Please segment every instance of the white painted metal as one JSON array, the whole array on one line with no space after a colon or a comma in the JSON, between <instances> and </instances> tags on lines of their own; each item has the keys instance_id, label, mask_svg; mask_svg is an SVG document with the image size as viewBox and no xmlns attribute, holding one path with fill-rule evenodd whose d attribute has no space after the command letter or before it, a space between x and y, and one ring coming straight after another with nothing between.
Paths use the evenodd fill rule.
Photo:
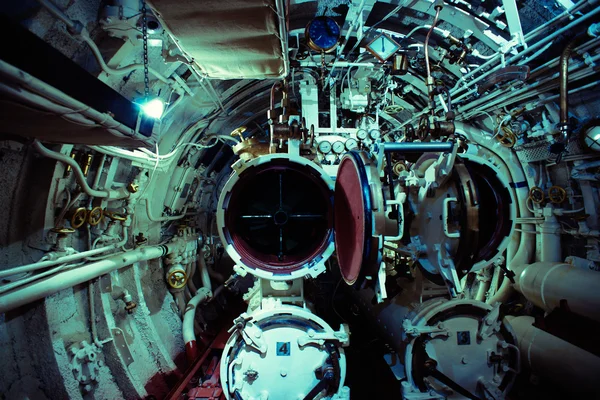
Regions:
<instances>
[{"instance_id":1,"label":"white painted metal","mask_svg":"<svg viewBox=\"0 0 600 400\"><path fill-rule=\"evenodd\" d=\"M495 398L502 398L511 388L518 364L509 360L518 360L519 356L514 357L516 349L513 343L513 333L505 320L499 319L498 307L494 308L479 301L434 299L422 304L414 316L404 320L403 325L407 335L412 339L406 350L405 366L409 385L403 385L402 392L405 399L417 398L418 393L425 397L420 398L432 399L438 397L430 392L444 393L445 385L432 378L427 379L427 391L421 392L415 379L416 366L418 360L425 361L420 358L412 360L420 350L416 345L417 338L422 338L427 354L438 363L436 368L472 394L480 395L483 387L495 394ZM504 357L500 369L488 361L492 352ZM465 398L456 392L450 392L442 397L447 399ZM509 380L500 391L499 386L504 379Z\"/></svg>"},{"instance_id":2,"label":"white painted metal","mask_svg":"<svg viewBox=\"0 0 600 400\"><path fill-rule=\"evenodd\" d=\"M514 287L535 305L547 311L551 311L561 306L561 301L566 301L566 306L573 312L600 322L600 294L597 289L600 284L600 275L595 271L585 270L569 264L559 263L540 263L525 265L515 269L516 274Z\"/></svg>"},{"instance_id":3,"label":"white painted metal","mask_svg":"<svg viewBox=\"0 0 600 400\"><path fill-rule=\"evenodd\" d=\"M339 354L339 368L334 366L332 371L340 377L339 384L335 395L323 398L330 399L349 400L349 391L344 385L346 370L346 361L342 347L349 343L348 329L343 326L336 332L324 321L304 308L282 304L273 298L263 302L262 308L250 314L242 314L235 322L232 335L226 343L221 361L221 380L227 400L234 398L236 390L244 399L302 399L320 382L314 371L331 364L326 362L329 356L324 347L326 341L334 342Z\"/></svg>"},{"instance_id":4,"label":"white painted metal","mask_svg":"<svg viewBox=\"0 0 600 400\"><path fill-rule=\"evenodd\" d=\"M518 7L515 0L503 0L503 4L506 18L508 23L509 30L512 37L517 39L526 49L527 45L524 39L523 30L521 24Z\"/></svg>"},{"instance_id":5,"label":"white painted metal","mask_svg":"<svg viewBox=\"0 0 600 400\"><path fill-rule=\"evenodd\" d=\"M518 345L522 355L521 359L535 374L545 377L573 394L578 393L586 397L590 393L597 392L597 372L600 368L600 358L576 346L533 326L534 318L529 316L521 316L517 317L507 317L518 338Z\"/></svg>"}]
</instances>

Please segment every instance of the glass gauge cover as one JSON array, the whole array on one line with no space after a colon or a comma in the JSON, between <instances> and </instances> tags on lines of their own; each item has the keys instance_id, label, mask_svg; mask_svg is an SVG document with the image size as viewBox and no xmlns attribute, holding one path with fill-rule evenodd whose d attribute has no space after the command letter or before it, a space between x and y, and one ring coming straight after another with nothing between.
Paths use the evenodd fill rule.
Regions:
<instances>
[{"instance_id":1,"label":"glass gauge cover","mask_svg":"<svg viewBox=\"0 0 600 400\"><path fill-rule=\"evenodd\" d=\"M377 37L370 43L365 48L370 52L382 62L384 62L399 50L400 46L392 39L386 34L382 34Z\"/></svg>"},{"instance_id":2,"label":"glass gauge cover","mask_svg":"<svg viewBox=\"0 0 600 400\"><path fill-rule=\"evenodd\" d=\"M369 132L369 137L373 140L377 140L380 138L381 134L379 130L378 129L374 129L370 131Z\"/></svg>"},{"instance_id":3,"label":"glass gauge cover","mask_svg":"<svg viewBox=\"0 0 600 400\"><path fill-rule=\"evenodd\" d=\"M339 154L343 153L345 149L345 145L343 142L339 141L333 143L332 147L334 153Z\"/></svg>"},{"instance_id":4,"label":"glass gauge cover","mask_svg":"<svg viewBox=\"0 0 600 400\"><path fill-rule=\"evenodd\" d=\"M358 139L360 140L364 140L368 137L368 133L367 131L363 129L359 129L356 134Z\"/></svg>"},{"instance_id":5,"label":"glass gauge cover","mask_svg":"<svg viewBox=\"0 0 600 400\"><path fill-rule=\"evenodd\" d=\"M350 151L358 147L358 143L356 139L352 138L349 138L345 143L346 150Z\"/></svg>"},{"instance_id":6,"label":"glass gauge cover","mask_svg":"<svg viewBox=\"0 0 600 400\"><path fill-rule=\"evenodd\" d=\"M322 154L326 154L330 152L332 148L332 147L331 143L327 141L320 141L318 145L318 151L322 153Z\"/></svg>"},{"instance_id":7,"label":"glass gauge cover","mask_svg":"<svg viewBox=\"0 0 600 400\"><path fill-rule=\"evenodd\" d=\"M305 38L306 36L308 46L315 51L321 51L328 52L334 49L339 42L340 36L340 26L331 18L322 16L314 19L307 25L305 32Z\"/></svg>"}]
</instances>

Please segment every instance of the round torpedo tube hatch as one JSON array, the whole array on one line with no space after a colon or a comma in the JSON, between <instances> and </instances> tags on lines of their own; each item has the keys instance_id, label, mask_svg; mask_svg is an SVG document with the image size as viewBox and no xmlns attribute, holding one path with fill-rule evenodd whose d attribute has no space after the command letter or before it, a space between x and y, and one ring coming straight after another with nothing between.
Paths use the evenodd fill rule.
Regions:
<instances>
[{"instance_id":1,"label":"round torpedo tube hatch","mask_svg":"<svg viewBox=\"0 0 600 400\"><path fill-rule=\"evenodd\" d=\"M258 277L270 280L290 280L307 276L316 276L325 270L325 262L333 252L333 182L326 172L307 159L290 154L271 154L247 161L240 160L232 166L234 171L222 190L218 205L217 220L219 234L228 254L236 264Z\"/></svg>"}]
</instances>

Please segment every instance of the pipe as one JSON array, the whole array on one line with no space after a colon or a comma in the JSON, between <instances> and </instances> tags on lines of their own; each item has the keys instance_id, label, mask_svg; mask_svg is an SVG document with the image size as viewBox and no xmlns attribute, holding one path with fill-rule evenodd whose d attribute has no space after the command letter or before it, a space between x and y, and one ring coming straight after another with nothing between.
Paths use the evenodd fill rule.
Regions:
<instances>
[{"instance_id":1,"label":"pipe","mask_svg":"<svg viewBox=\"0 0 600 400\"><path fill-rule=\"evenodd\" d=\"M74 33L72 32L77 32L78 28L81 24L73 21L59 8L55 4L48 0L36 0L41 5L51 14L55 17L63 22L66 26L68 31Z\"/></svg>"},{"instance_id":2,"label":"pipe","mask_svg":"<svg viewBox=\"0 0 600 400\"><path fill-rule=\"evenodd\" d=\"M113 199L121 199L128 198L130 195L126 188L122 188L115 190L105 190L101 191L92 189L88 184L82 170L76 161L69 157L57 152L52 151L41 144L38 140L34 140L33 146L38 152L47 157L64 163L71 166L78 183L85 193L93 197Z\"/></svg>"},{"instance_id":3,"label":"pipe","mask_svg":"<svg viewBox=\"0 0 600 400\"><path fill-rule=\"evenodd\" d=\"M435 152L449 152L453 150L454 144L453 142L414 142L392 143L388 142L383 144L384 152L412 153Z\"/></svg>"},{"instance_id":4,"label":"pipe","mask_svg":"<svg viewBox=\"0 0 600 400\"><path fill-rule=\"evenodd\" d=\"M600 358L591 353L533 326L534 318L529 316L512 317L508 315L507 319L515 332L518 340L518 345L522 359L536 375L542 376L557 384L562 386L570 392L586 393L582 398L590 398L591 393L597 393L598 370L600 372Z\"/></svg>"},{"instance_id":5,"label":"pipe","mask_svg":"<svg viewBox=\"0 0 600 400\"><path fill-rule=\"evenodd\" d=\"M561 306L561 301L565 300L569 309L575 313L595 320L600 321L600 282L600 273L581 269L569 264L561 263L538 262L530 265L525 265L515 268L516 273L514 286L517 291L524 295L526 299L547 312Z\"/></svg>"},{"instance_id":6,"label":"pipe","mask_svg":"<svg viewBox=\"0 0 600 400\"><path fill-rule=\"evenodd\" d=\"M568 112L568 69L570 56L575 46L584 38L581 34L569 42L562 52L560 58L559 82L560 94L560 121L558 127L561 133L561 141L566 143L570 135Z\"/></svg>"},{"instance_id":7,"label":"pipe","mask_svg":"<svg viewBox=\"0 0 600 400\"><path fill-rule=\"evenodd\" d=\"M60 104L66 110L59 113L65 119L72 119L76 116L81 117L84 121L89 121L102 126L110 133L120 138L127 137L134 138L144 143L148 143L148 138L138 133L134 130L117 121L108 113L102 113L72 98L61 91L53 87L25 72L9 64L0 59L0 73L10 79L26 87L32 91L32 95L36 93L54 103Z\"/></svg>"},{"instance_id":8,"label":"pipe","mask_svg":"<svg viewBox=\"0 0 600 400\"><path fill-rule=\"evenodd\" d=\"M434 84L433 79L431 75L431 70L429 58L429 42L432 31L433 32L434 28L438 21L440 13L443 7L443 1L442 5L436 4L434 8L436 11L434 19L428 32L425 39L424 48L424 54L426 66L426 84L428 88L428 93L431 101L433 101L433 88ZM432 113L434 108L432 107Z\"/></svg>"},{"instance_id":9,"label":"pipe","mask_svg":"<svg viewBox=\"0 0 600 400\"><path fill-rule=\"evenodd\" d=\"M183 338L185 345L185 349L188 360L191 363L196 359L198 351L194 329L194 325L196 310L199 304L207 300L212 294L208 288L200 288L195 296L188 302L183 318Z\"/></svg>"},{"instance_id":10,"label":"pipe","mask_svg":"<svg viewBox=\"0 0 600 400\"><path fill-rule=\"evenodd\" d=\"M150 203L150 199L148 198L144 198L146 199L142 199L146 202L146 208L148 219L153 222L161 222L177 220L185 217L188 207L187 203L186 205L185 205L183 210L182 210L181 214L172 216L165 216L157 217L152 214Z\"/></svg>"},{"instance_id":11,"label":"pipe","mask_svg":"<svg viewBox=\"0 0 600 400\"><path fill-rule=\"evenodd\" d=\"M571 8L556 16L550 20L539 26L525 35L524 36L524 41L528 42L535 37L550 27L554 24L566 18L571 18L578 12L588 4L593 5L597 2L595 1L585 0L581 0L576 4L574 4Z\"/></svg>"},{"instance_id":12,"label":"pipe","mask_svg":"<svg viewBox=\"0 0 600 400\"><path fill-rule=\"evenodd\" d=\"M173 251L175 245L164 245L143 247L124 253L113 256L107 258L84 266L79 268L60 273L39 281L20 289L14 290L8 293L0 295L0 314L14 309L51 295L60 291L83 283L100 276L141 261L146 261L162 257L167 254Z\"/></svg>"},{"instance_id":13,"label":"pipe","mask_svg":"<svg viewBox=\"0 0 600 400\"><path fill-rule=\"evenodd\" d=\"M455 122L455 126L456 132L463 134L468 139L486 149L496 156L498 164L502 173L510 177L516 187L512 189L517 202L518 217L525 218L532 216L526 205L529 194L529 189L527 185L515 185L518 183L526 182L526 178L520 162L513 151L508 148L503 146L489 133L460 122ZM515 232L512 236L507 251L506 264L507 270L512 270L513 266L526 264L530 263L535 252L535 239L534 235L519 234ZM498 302L504 302L509 298L513 291L510 280L505 277L498 291L486 301L489 305Z\"/></svg>"},{"instance_id":14,"label":"pipe","mask_svg":"<svg viewBox=\"0 0 600 400\"><path fill-rule=\"evenodd\" d=\"M565 32L571 31L574 27L588 20L600 12L600 7L596 7L584 15L573 21L567 25L555 31L551 34L519 53L506 60L505 64L509 65L526 55L543 46ZM492 65L495 59L491 59L480 67L463 76L451 90L453 97L458 93L464 90L495 72L499 69L503 67L503 65L499 65L482 74L478 77L462 86L459 86L461 81L465 81L469 77L483 69Z\"/></svg>"},{"instance_id":15,"label":"pipe","mask_svg":"<svg viewBox=\"0 0 600 400\"><path fill-rule=\"evenodd\" d=\"M103 71L110 75L124 75L137 70L144 70L144 64L133 64L119 68L112 68L106 64L100 51L94 41L89 37L89 33L85 30L81 33L81 37L91 50ZM166 77L151 67L148 67L148 72L153 75L162 82L168 85L179 94L185 93L184 92L177 83L177 82Z\"/></svg>"},{"instance_id":16,"label":"pipe","mask_svg":"<svg viewBox=\"0 0 600 400\"><path fill-rule=\"evenodd\" d=\"M595 180L595 174L586 174L585 172L587 169L600 167L600 161L594 161L586 163L575 165L571 171L571 178L578 180ZM592 207L588 209L593 209Z\"/></svg>"},{"instance_id":17,"label":"pipe","mask_svg":"<svg viewBox=\"0 0 600 400\"><path fill-rule=\"evenodd\" d=\"M123 240L118 243L100 248L73 254L58 258L54 260L45 260L30 264L0 271L0 278L29 272L53 266L60 264L64 264L79 260L83 258L87 258L110 250L117 249L126 244L128 239L127 229L123 229Z\"/></svg>"},{"instance_id":18,"label":"pipe","mask_svg":"<svg viewBox=\"0 0 600 400\"><path fill-rule=\"evenodd\" d=\"M197 268L198 268L200 272L201 280L203 287L207 288L212 291L212 286L208 269L206 265L206 261L205 261L203 252L201 250L200 253L197 257Z\"/></svg>"},{"instance_id":19,"label":"pipe","mask_svg":"<svg viewBox=\"0 0 600 400\"><path fill-rule=\"evenodd\" d=\"M540 261L545 262L559 262L562 260L561 251L561 226L554 214L554 209L547 205L543 210L544 220L541 224L537 225L537 231L540 235Z\"/></svg>"}]
</instances>

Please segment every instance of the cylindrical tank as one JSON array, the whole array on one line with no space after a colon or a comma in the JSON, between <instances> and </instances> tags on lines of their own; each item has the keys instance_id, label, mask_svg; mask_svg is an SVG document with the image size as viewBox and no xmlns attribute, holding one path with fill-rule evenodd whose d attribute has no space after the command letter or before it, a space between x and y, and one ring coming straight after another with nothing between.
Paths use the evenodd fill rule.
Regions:
<instances>
[{"instance_id":1,"label":"cylindrical tank","mask_svg":"<svg viewBox=\"0 0 600 400\"><path fill-rule=\"evenodd\" d=\"M549 263L539 262L514 269L516 273L514 287L535 305L545 310L550 311L560 306L561 300L565 300L570 310L574 313L600 321L600 293L598 289L600 285L600 274L594 271L587 271L569 264L561 263Z\"/></svg>"},{"instance_id":2,"label":"cylindrical tank","mask_svg":"<svg viewBox=\"0 0 600 400\"><path fill-rule=\"evenodd\" d=\"M586 393L585 398L597 398L598 392L598 371L600 371L600 358L578 347L533 326L534 318L526 316L507 317L513 329L516 333L522 361L528 365L535 374L548 378L560 386L568 388L569 392Z\"/></svg>"}]
</instances>

